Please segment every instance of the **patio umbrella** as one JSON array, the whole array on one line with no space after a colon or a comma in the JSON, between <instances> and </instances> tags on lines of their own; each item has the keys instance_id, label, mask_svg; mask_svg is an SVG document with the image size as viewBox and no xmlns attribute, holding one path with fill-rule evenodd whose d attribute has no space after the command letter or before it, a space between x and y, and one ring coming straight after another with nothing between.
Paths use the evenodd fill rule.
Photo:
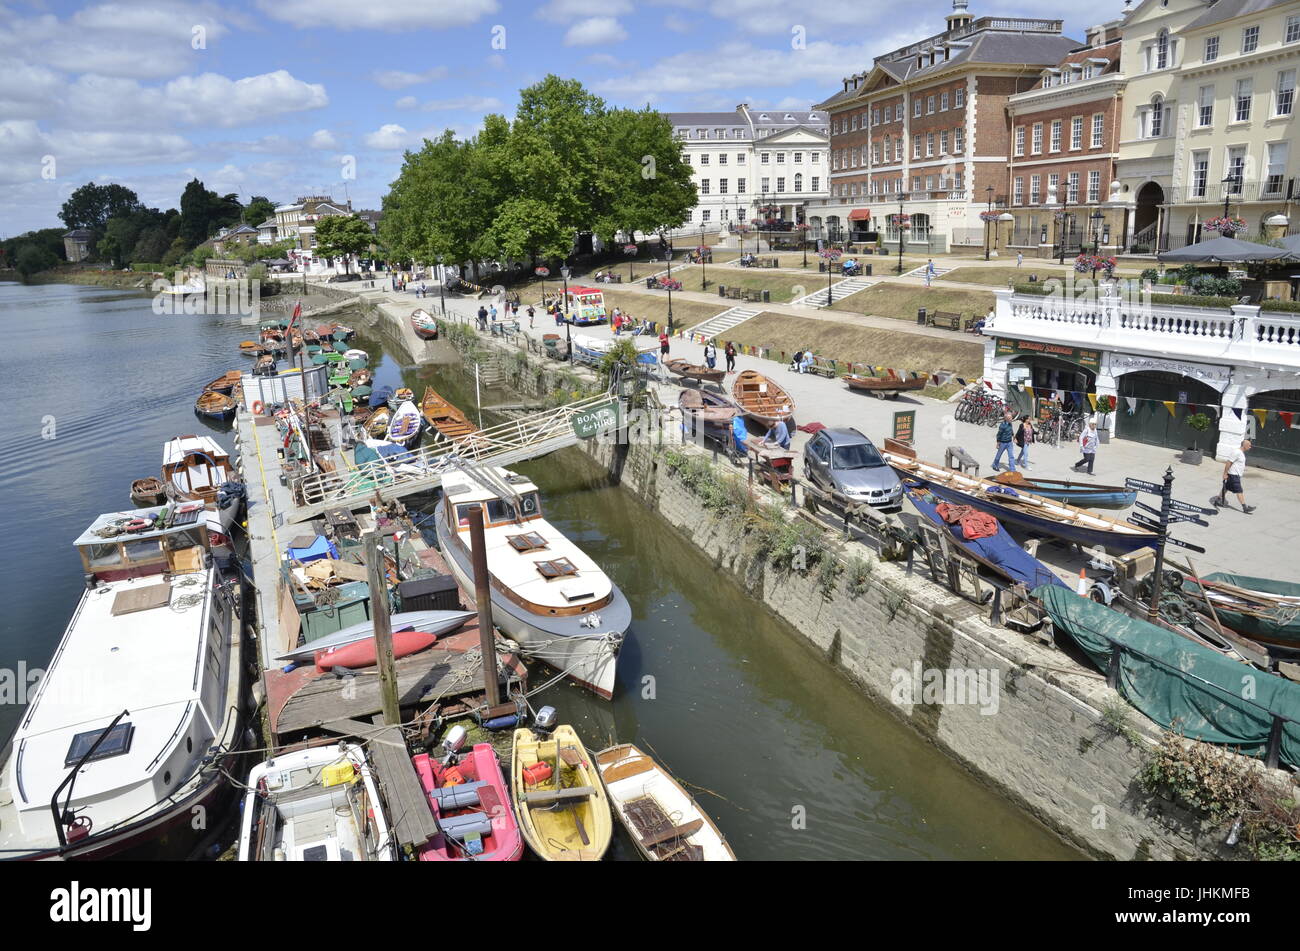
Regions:
<instances>
[{"instance_id":1,"label":"patio umbrella","mask_svg":"<svg viewBox=\"0 0 1300 951\"><path fill-rule=\"evenodd\" d=\"M1190 245L1180 249L1159 254L1158 259L1163 262L1206 262L1239 263L1275 260L1286 257L1291 253L1284 249L1221 236L1216 238Z\"/></svg>"},{"instance_id":2,"label":"patio umbrella","mask_svg":"<svg viewBox=\"0 0 1300 951\"><path fill-rule=\"evenodd\" d=\"M1295 258L1300 258L1300 234L1293 234L1281 239L1280 243L1284 249L1288 251L1291 256Z\"/></svg>"}]
</instances>

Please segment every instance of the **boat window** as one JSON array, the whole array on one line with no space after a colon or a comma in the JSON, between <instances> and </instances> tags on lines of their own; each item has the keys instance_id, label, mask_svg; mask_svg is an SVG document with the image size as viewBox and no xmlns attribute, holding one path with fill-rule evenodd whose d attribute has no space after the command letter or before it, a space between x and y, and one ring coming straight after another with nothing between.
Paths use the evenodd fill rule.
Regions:
<instances>
[{"instance_id":1,"label":"boat window","mask_svg":"<svg viewBox=\"0 0 1300 951\"><path fill-rule=\"evenodd\" d=\"M196 528L188 531L172 533L164 537L164 543L168 551L185 550L194 547L205 547L202 530Z\"/></svg>"},{"instance_id":2,"label":"boat window","mask_svg":"<svg viewBox=\"0 0 1300 951\"><path fill-rule=\"evenodd\" d=\"M838 469L854 469L878 467L886 464L873 445L863 443L837 447L834 451L834 467Z\"/></svg>"},{"instance_id":3,"label":"boat window","mask_svg":"<svg viewBox=\"0 0 1300 951\"><path fill-rule=\"evenodd\" d=\"M104 567L122 564L120 549L117 543L87 545L83 548L89 567Z\"/></svg>"},{"instance_id":4,"label":"boat window","mask_svg":"<svg viewBox=\"0 0 1300 951\"><path fill-rule=\"evenodd\" d=\"M496 523L515 520L517 516L514 506L510 502L500 499L492 499L487 502L487 517L489 522Z\"/></svg>"},{"instance_id":5,"label":"boat window","mask_svg":"<svg viewBox=\"0 0 1300 951\"><path fill-rule=\"evenodd\" d=\"M110 731L88 762L91 762L128 753L130 749L135 727L129 722L118 722ZM99 729L76 734L73 738L65 758L64 767L71 767L77 764L106 730Z\"/></svg>"},{"instance_id":6,"label":"boat window","mask_svg":"<svg viewBox=\"0 0 1300 951\"><path fill-rule=\"evenodd\" d=\"M123 543L123 547L128 561L134 563L140 562L157 561L162 557L162 546L160 538Z\"/></svg>"},{"instance_id":7,"label":"boat window","mask_svg":"<svg viewBox=\"0 0 1300 951\"><path fill-rule=\"evenodd\" d=\"M518 552L525 552L547 548L546 540L539 533L525 533L523 534L507 536L509 542Z\"/></svg>"},{"instance_id":8,"label":"boat window","mask_svg":"<svg viewBox=\"0 0 1300 951\"><path fill-rule=\"evenodd\" d=\"M577 568L566 558L561 558L548 561L542 561L536 562L536 567L543 577L549 579L560 577L577 575Z\"/></svg>"},{"instance_id":9,"label":"boat window","mask_svg":"<svg viewBox=\"0 0 1300 951\"><path fill-rule=\"evenodd\" d=\"M465 504L456 506L456 512L459 526L464 527L468 527L470 523L470 514L472 510L479 507L477 504Z\"/></svg>"},{"instance_id":10,"label":"boat window","mask_svg":"<svg viewBox=\"0 0 1300 951\"><path fill-rule=\"evenodd\" d=\"M540 501L536 492L530 492L520 497L520 510L524 518L530 518L540 515Z\"/></svg>"}]
</instances>

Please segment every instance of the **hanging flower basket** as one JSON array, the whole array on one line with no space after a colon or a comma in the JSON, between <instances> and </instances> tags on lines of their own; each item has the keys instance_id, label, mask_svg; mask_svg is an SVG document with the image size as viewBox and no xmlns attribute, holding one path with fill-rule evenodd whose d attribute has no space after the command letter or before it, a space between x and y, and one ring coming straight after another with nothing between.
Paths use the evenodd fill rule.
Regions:
<instances>
[{"instance_id":1,"label":"hanging flower basket","mask_svg":"<svg viewBox=\"0 0 1300 951\"><path fill-rule=\"evenodd\" d=\"M796 230L802 231L806 231L810 229L810 225L806 223L800 223L796 226Z\"/></svg>"},{"instance_id":2,"label":"hanging flower basket","mask_svg":"<svg viewBox=\"0 0 1300 951\"><path fill-rule=\"evenodd\" d=\"M1225 236L1238 234L1246 231L1248 227L1246 222L1243 218L1235 216L1218 216L1206 220L1203 224L1204 230L1218 233Z\"/></svg>"},{"instance_id":3,"label":"hanging flower basket","mask_svg":"<svg viewBox=\"0 0 1300 951\"><path fill-rule=\"evenodd\" d=\"M819 256L828 261L833 261L839 258L842 253L839 248L827 248L818 252Z\"/></svg>"},{"instance_id":4,"label":"hanging flower basket","mask_svg":"<svg viewBox=\"0 0 1300 951\"><path fill-rule=\"evenodd\" d=\"M637 253L639 249L637 244L633 243L623 245L623 251L625 254L632 255Z\"/></svg>"},{"instance_id":5,"label":"hanging flower basket","mask_svg":"<svg viewBox=\"0 0 1300 951\"><path fill-rule=\"evenodd\" d=\"M910 217L905 214L891 214L888 219L891 225L898 230L909 230L911 226Z\"/></svg>"},{"instance_id":6,"label":"hanging flower basket","mask_svg":"<svg viewBox=\"0 0 1300 951\"><path fill-rule=\"evenodd\" d=\"M683 286L680 280L668 278L658 279L658 286L663 289L670 291L681 291Z\"/></svg>"},{"instance_id":7,"label":"hanging flower basket","mask_svg":"<svg viewBox=\"0 0 1300 951\"><path fill-rule=\"evenodd\" d=\"M534 272L536 276L544 278L550 275L549 267L540 266L535 268Z\"/></svg>"},{"instance_id":8,"label":"hanging flower basket","mask_svg":"<svg viewBox=\"0 0 1300 951\"><path fill-rule=\"evenodd\" d=\"M1074 270L1079 273L1092 273L1098 271L1104 271L1107 277L1112 277L1117 266L1117 259L1113 257L1105 258L1100 256L1083 253L1078 256L1074 263Z\"/></svg>"},{"instance_id":9,"label":"hanging flower basket","mask_svg":"<svg viewBox=\"0 0 1300 951\"><path fill-rule=\"evenodd\" d=\"M1003 212L997 211L984 211L979 213L979 216L982 221L986 223L993 223L997 222Z\"/></svg>"}]
</instances>

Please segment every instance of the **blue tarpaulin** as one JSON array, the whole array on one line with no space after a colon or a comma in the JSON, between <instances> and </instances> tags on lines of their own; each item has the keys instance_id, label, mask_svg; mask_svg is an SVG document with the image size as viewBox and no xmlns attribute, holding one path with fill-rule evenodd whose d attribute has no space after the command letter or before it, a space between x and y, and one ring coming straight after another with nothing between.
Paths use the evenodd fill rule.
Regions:
<instances>
[{"instance_id":1,"label":"blue tarpaulin","mask_svg":"<svg viewBox=\"0 0 1300 951\"><path fill-rule=\"evenodd\" d=\"M385 405L395 394L394 388L390 386L382 386L372 390L369 400L369 407L374 408Z\"/></svg>"},{"instance_id":2,"label":"blue tarpaulin","mask_svg":"<svg viewBox=\"0 0 1300 951\"><path fill-rule=\"evenodd\" d=\"M291 559L300 562L308 562L325 558L337 559L340 555L334 543L322 536L317 536L313 544L305 548L288 548L288 554Z\"/></svg>"}]
</instances>

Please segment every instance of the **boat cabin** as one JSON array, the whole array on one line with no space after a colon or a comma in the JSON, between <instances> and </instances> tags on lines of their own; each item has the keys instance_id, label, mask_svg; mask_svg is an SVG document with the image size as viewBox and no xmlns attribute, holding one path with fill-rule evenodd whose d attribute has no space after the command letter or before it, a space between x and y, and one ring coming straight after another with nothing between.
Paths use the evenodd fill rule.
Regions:
<instances>
[{"instance_id":1,"label":"boat cabin","mask_svg":"<svg viewBox=\"0 0 1300 951\"><path fill-rule=\"evenodd\" d=\"M228 453L208 436L185 435L169 441L164 445L162 478L170 493L187 500L197 499L206 502L214 501L220 484L233 479L233 471Z\"/></svg>"},{"instance_id":2,"label":"boat cabin","mask_svg":"<svg viewBox=\"0 0 1300 951\"><path fill-rule=\"evenodd\" d=\"M203 567L209 547L208 527L203 502L192 501L130 511L101 514L75 542L86 576L98 583L115 581L157 574L197 571Z\"/></svg>"}]
</instances>

